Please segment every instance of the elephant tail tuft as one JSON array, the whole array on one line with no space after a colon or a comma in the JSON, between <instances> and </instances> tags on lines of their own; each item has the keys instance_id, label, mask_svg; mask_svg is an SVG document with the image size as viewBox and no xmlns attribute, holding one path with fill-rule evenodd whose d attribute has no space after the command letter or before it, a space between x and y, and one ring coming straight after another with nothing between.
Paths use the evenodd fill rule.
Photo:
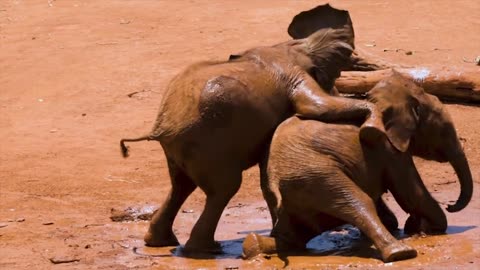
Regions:
<instances>
[{"instance_id":1,"label":"elephant tail tuft","mask_svg":"<svg viewBox=\"0 0 480 270\"><path fill-rule=\"evenodd\" d=\"M152 139L151 135L146 135L136 138L125 138L120 140L120 144L121 152L123 157L126 158L129 156L129 149L125 144L125 142L135 142L147 140L147 141L152 140Z\"/></svg>"}]
</instances>

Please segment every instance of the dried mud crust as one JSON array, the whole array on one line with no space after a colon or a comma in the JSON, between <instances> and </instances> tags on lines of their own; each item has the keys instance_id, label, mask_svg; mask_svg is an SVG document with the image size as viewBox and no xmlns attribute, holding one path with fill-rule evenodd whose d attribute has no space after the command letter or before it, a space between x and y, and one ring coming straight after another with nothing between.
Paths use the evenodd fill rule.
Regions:
<instances>
[{"instance_id":1,"label":"dried mud crust","mask_svg":"<svg viewBox=\"0 0 480 270\"><path fill-rule=\"evenodd\" d=\"M227 269L280 268L285 264L276 256L248 261L241 260L241 242L250 231L266 235L271 224L261 195L257 168L245 172L243 186L223 214L216 236L226 253L214 259L206 255L187 259L179 248L149 248L143 246L143 238L148 226L148 221L112 222L110 209L136 209L162 203L170 186L164 155L159 145L151 142L132 144L131 158L124 160L119 153L118 140L122 137L143 134L151 128L165 86L172 77L189 63L209 59L226 59L229 55L255 46L273 44L288 39L286 29L293 15L322 3L315 1L242 1L233 5L217 1L53 1L39 0L27 1L5 0L0 3L0 134L2 138L0 164L0 269L49 269L56 263L81 269L101 268L108 269L145 268L170 269L221 268ZM462 58L473 59L479 54L480 32L480 5L475 1L410 1L387 2L370 0L347 3L332 1L333 6L350 10L355 29L357 46L386 61L417 66L472 68L476 64L464 62ZM473 269L480 264L480 206L478 184L480 177L480 109L473 106L447 105L462 139L475 181L474 197L470 205L462 212L447 215L450 225L447 236L405 238L401 240L418 250L418 258L389 264L390 269ZM311 241L311 253L289 257L289 267L335 269L352 267L373 269L384 267L375 249L348 233L341 237L334 233ZM459 195L457 178L449 165L416 160L429 191L445 206ZM174 228L180 243L184 243L203 206L204 196L196 190L179 213ZM406 218L389 197L402 226Z\"/></svg>"}]
</instances>

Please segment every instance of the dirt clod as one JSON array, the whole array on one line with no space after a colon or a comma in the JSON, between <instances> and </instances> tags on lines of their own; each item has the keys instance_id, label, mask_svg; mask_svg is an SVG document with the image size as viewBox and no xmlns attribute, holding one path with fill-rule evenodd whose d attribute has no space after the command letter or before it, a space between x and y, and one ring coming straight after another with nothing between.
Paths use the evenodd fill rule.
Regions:
<instances>
[{"instance_id":1,"label":"dirt clod","mask_svg":"<svg viewBox=\"0 0 480 270\"><path fill-rule=\"evenodd\" d=\"M119 210L114 208L111 208L111 212L110 219L115 222L135 221L142 220L150 220L152 217L154 210L153 212L153 207L149 207L148 206L144 207L127 207L127 208L123 210Z\"/></svg>"},{"instance_id":2,"label":"dirt clod","mask_svg":"<svg viewBox=\"0 0 480 270\"><path fill-rule=\"evenodd\" d=\"M71 263L78 262L81 260L74 257L51 257L53 258L49 258L50 262L54 264L60 264Z\"/></svg>"}]
</instances>

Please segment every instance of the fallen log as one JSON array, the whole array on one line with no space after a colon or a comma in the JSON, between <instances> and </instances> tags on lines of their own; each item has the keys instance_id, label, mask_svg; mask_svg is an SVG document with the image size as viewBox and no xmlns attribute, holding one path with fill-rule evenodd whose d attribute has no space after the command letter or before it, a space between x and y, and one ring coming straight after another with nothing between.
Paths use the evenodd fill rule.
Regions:
<instances>
[{"instance_id":1,"label":"fallen log","mask_svg":"<svg viewBox=\"0 0 480 270\"><path fill-rule=\"evenodd\" d=\"M427 92L437 96L443 100L450 101L457 101L469 103L480 103L480 68L465 70L446 68L441 69L435 68L420 67L418 68L395 68L396 71L413 80ZM391 69L363 72L365 71L348 71L342 72L341 77L336 80L336 86L340 93L359 95L366 93L377 83L384 78L390 75L394 71Z\"/></svg>"}]
</instances>

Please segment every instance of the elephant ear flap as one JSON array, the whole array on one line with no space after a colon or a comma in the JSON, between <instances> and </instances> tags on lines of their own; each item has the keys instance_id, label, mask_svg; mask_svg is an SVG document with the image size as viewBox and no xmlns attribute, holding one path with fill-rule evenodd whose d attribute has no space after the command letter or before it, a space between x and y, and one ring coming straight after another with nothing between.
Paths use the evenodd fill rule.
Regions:
<instances>
[{"instance_id":1,"label":"elephant ear flap","mask_svg":"<svg viewBox=\"0 0 480 270\"><path fill-rule=\"evenodd\" d=\"M420 120L419 113L420 103L415 97L411 95L411 89L413 82L406 83L405 78L399 78L397 74L380 82L371 90L367 94L369 101L374 102L382 113L383 120L388 138L392 145L399 151L404 152L408 150L411 138L416 131Z\"/></svg>"},{"instance_id":2,"label":"elephant ear flap","mask_svg":"<svg viewBox=\"0 0 480 270\"><path fill-rule=\"evenodd\" d=\"M335 81L340 75L341 71L347 67L350 63L350 57L354 49L348 43L348 33L343 29L336 29L326 28L316 32L304 40L306 56L312 60L314 67L309 72L323 89L328 90L332 89Z\"/></svg>"},{"instance_id":3,"label":"elephant ear flap","mask_svg":"<svg viewBox=\"0 0 480 270\"><path fill-rule=\"evenodd\" d=\"M343 29L346 34L347 38L346 42L354 49L354 32L352 22L348 11L336 9L327 4L325 4L307 11L303 11L294 17L288 28L288 32L291 37L295 39L302 39L308 37L318 31L324 29Z\"/></svg>"},{"instance_id":4,"label":"elephant ear flap","mask_svg":"<svg viewBox=\"0 0 480 270\"><path fill-rule=\"evenodd\" d=\"M408 109L404 107L394 106L397 108L390 108L385 111L383 115L387 136L389 140L396 149L402 152L406 152L409 148L410 140L416 130L418 123L418 106L412 106Z\"/></svg>"}]
</instances>

